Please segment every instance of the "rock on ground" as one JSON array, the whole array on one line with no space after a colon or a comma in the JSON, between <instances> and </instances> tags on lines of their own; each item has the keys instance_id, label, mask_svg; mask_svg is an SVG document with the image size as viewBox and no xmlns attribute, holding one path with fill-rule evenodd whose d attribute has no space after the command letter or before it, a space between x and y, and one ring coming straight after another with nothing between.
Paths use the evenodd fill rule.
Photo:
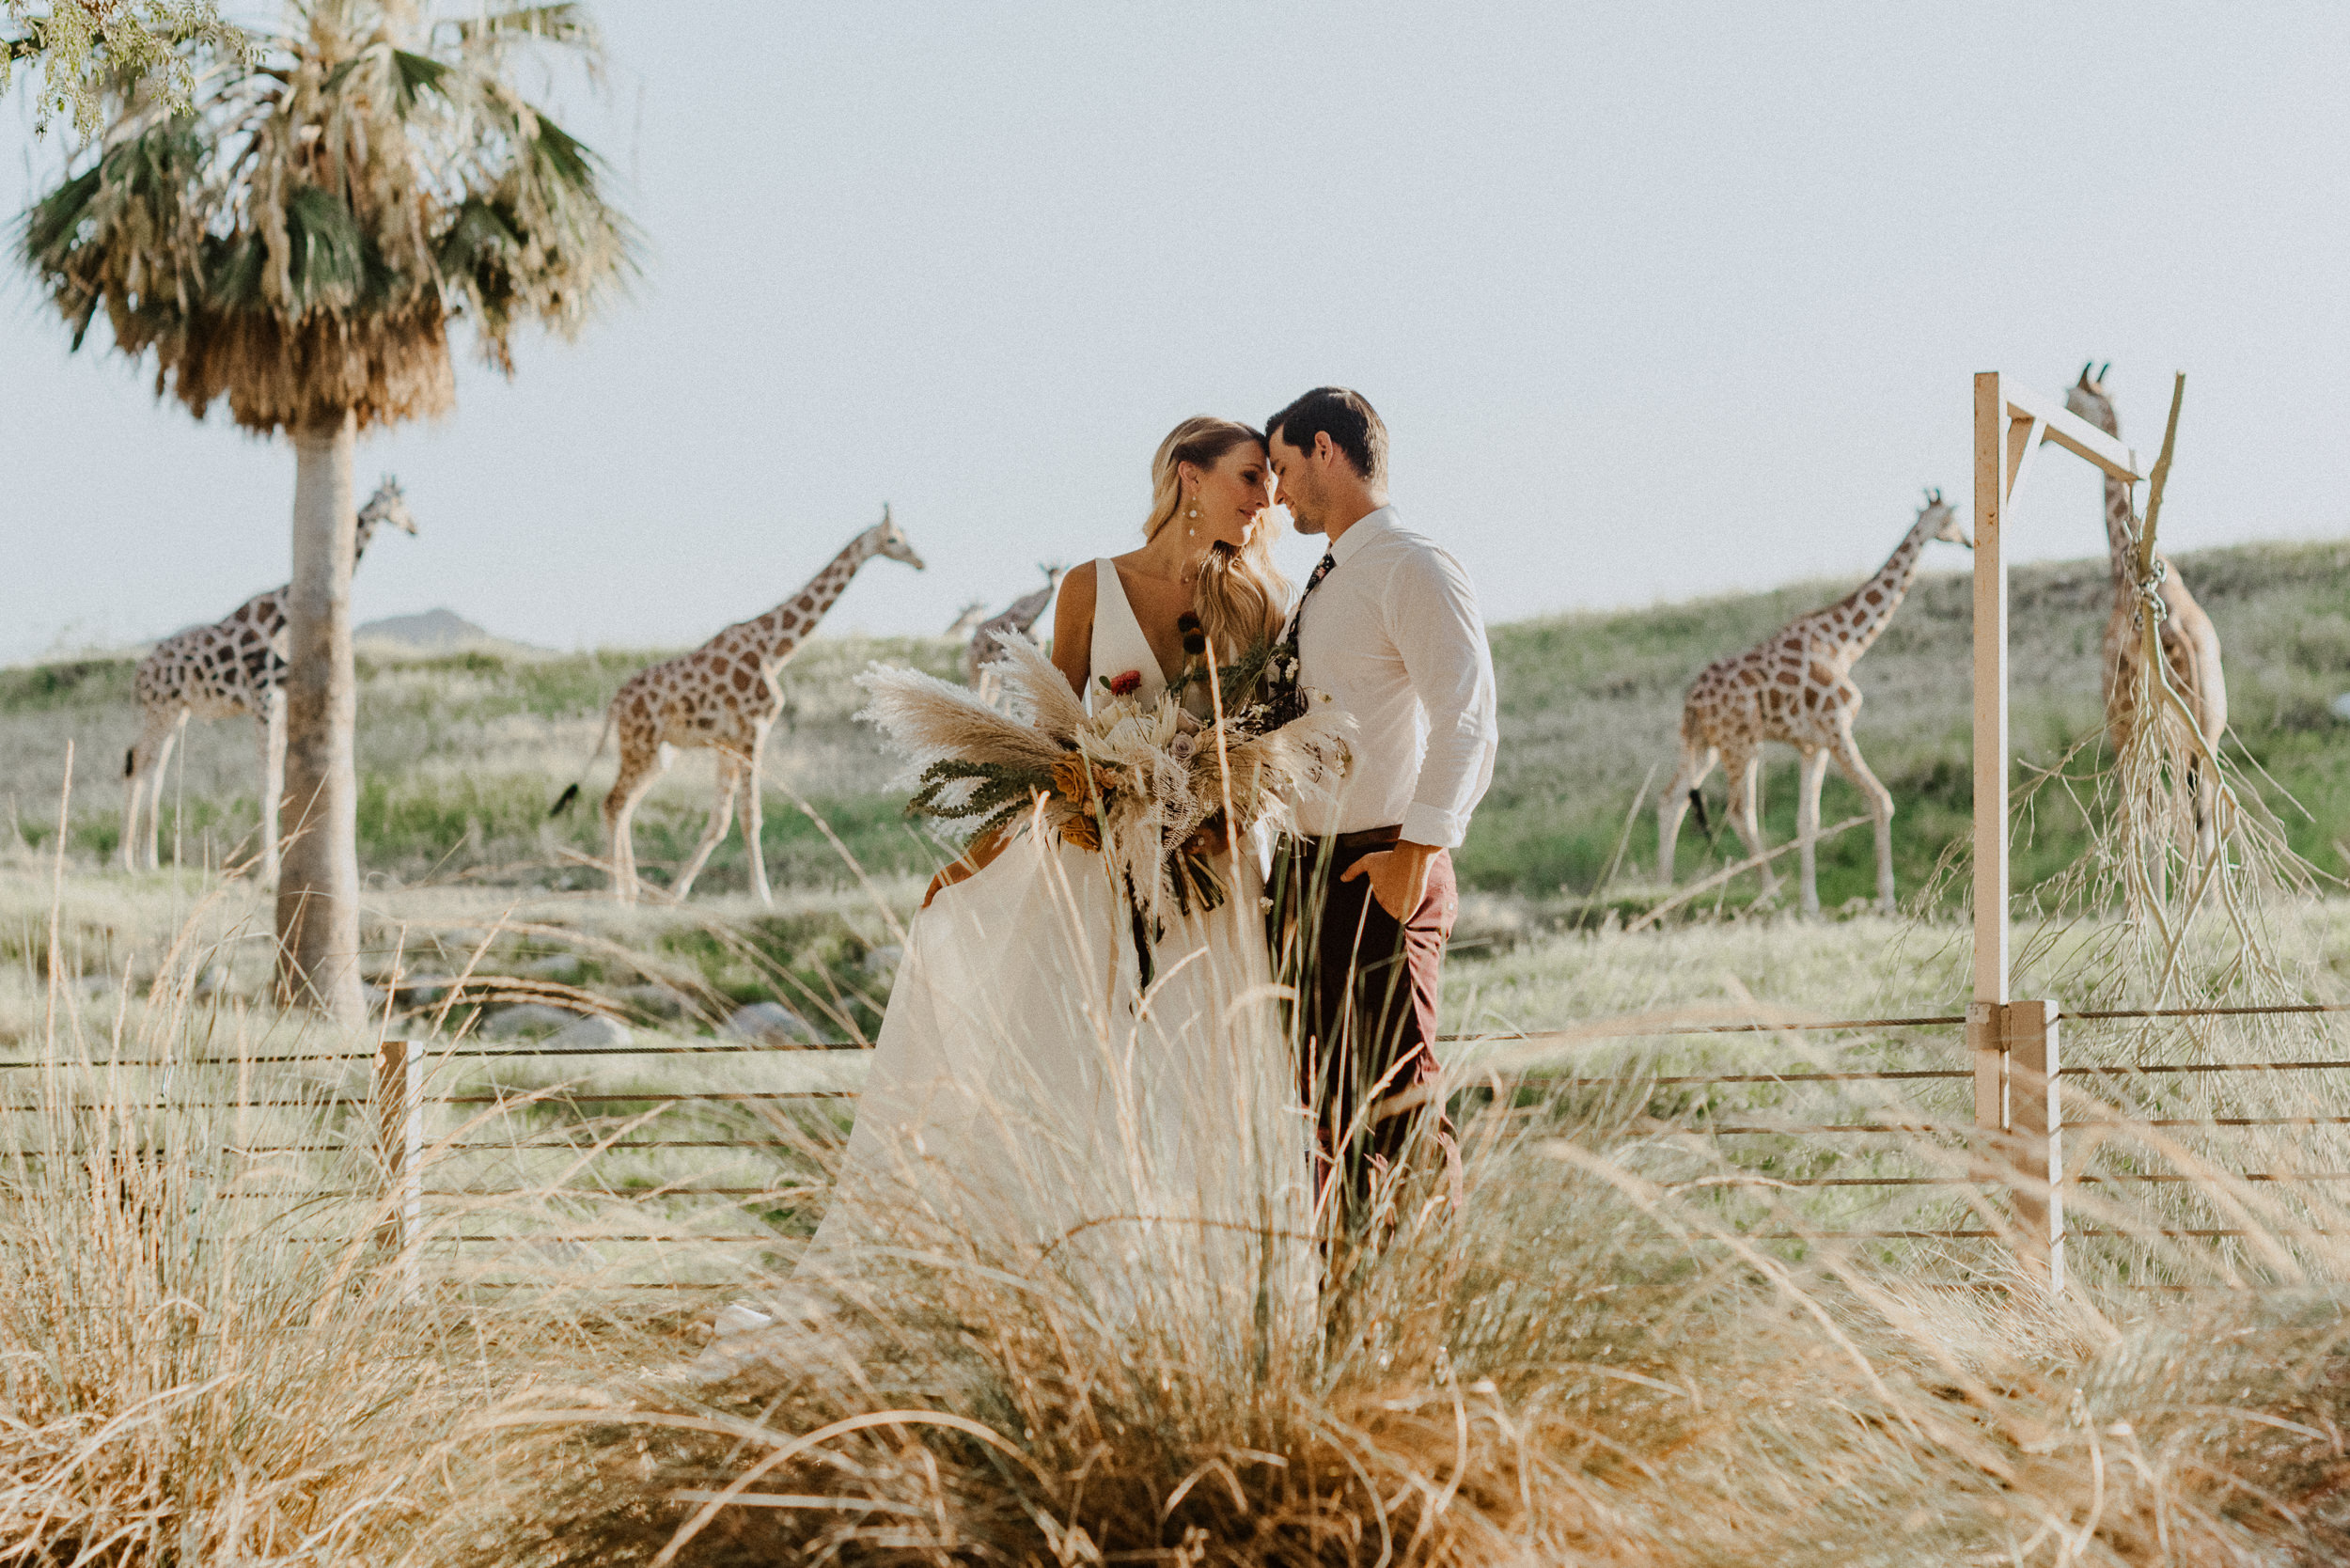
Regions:
<instances>
[{"instance_id":1,"label":"rock on ground","mask_svg":"<svg viewBox=\"0 0 2350 1568\"><path fill-rule=\"evenodd\" d=\"M739 1038L776 1043L817 1043L818 1036L807 1022L782 1004L773 1001L761 1001L744 1006L735 1011L725 1023L723 1033Z\"/></svg>"},{"instance_id":2,"label":"rock on ground","mask_svg":"<svg viewBox=\"0 0 2350 1568\"><path fill-rule=\"evenodd\" d=\"M621 988L617 994L619 999L652 1018L674 1019L683 1016L693 1009L692 999L683 993L672 987L657 983L643 983Z\"/></svg>"},{"instance_id":3,"label":"rock on ground","mask_svg":"<svg viewBox=\"0 0 2350 1568\"><path fill-rule=\"evenodd\" d=\"M576 1018L541 1042L544 1048L561 1050L621 1050L633 1046L633 1033L627 1027L612 1019L600 1015L588 1015Z\"/></svg>"},{"instance_id":4,"label":"rock on ground","mask_svg":"<svg viewBox=\"0 0 2350 1568\"><path fill-rule=\"evenodd\" d=\"M456 982L452 977L433 974L403 974L392 995L404 1005L420 1006L436 1003L444 998Z\"/></svg>"},{"instance_id":5,"label":"rock on ground","mask_svg":"<svg viewBox=\"0 0 2350 1568\"><path fill-rule=\"evenodd\" d=\"M480 1033L488 1039L509 1039L538 1031L561 1029L579 1020L580 1015L566 1010L540 1003L522 1003L503 1008L489 1016L480 1027Z\"/></svg>"}]
</instances>

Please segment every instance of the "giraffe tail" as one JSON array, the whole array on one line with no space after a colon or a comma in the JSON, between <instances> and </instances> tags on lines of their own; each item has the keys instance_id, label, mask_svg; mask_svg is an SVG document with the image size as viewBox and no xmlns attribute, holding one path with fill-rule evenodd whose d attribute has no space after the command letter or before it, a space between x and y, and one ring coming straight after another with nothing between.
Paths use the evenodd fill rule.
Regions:
<instances>
[{"instance_id":1,"label":"giraffe tail","mask_svg":"<svg viewBox=\"0 0 2350 1568\"><path fill-rule=\"evenodd\" d=\"M563 815L579 798L588 770L602 757L611 737L615 722L614 716L608 709L605 723L600 732L598 744L580 777L566 787L559 795L548 813L550 819Z\"/></svg>"},{"instance_id":2,"label":"giraffe tail","mask_svg":"<svg viewBox=\"0 0 2350 1568\"><path fill-rule=\"evenodd\" d=\"M1693 787L1688 792L1689 800L1700 830L1711 838L1714 831L1710 823L1707 809L1701 791Z\"/></svg>"}]
</instances>

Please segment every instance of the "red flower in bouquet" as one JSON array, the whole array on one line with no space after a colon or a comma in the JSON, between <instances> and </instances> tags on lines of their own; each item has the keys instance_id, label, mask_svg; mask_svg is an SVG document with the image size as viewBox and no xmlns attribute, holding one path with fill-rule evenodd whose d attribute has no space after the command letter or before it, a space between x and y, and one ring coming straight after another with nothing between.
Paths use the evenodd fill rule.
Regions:
<instances>
[{"instance_id":1,"label":"red flower in bouquet","mask_svg":"<svg viewBox=\"0 0 2350 1568\"><path fill-rule=\"evenodd\" d=\"M1114 696L1123 697L1131 694L1139 688L1142 682L1142 674L1139 668L1123 672L1110 679L1107 686Z\"/></svg>"}]
</instances>

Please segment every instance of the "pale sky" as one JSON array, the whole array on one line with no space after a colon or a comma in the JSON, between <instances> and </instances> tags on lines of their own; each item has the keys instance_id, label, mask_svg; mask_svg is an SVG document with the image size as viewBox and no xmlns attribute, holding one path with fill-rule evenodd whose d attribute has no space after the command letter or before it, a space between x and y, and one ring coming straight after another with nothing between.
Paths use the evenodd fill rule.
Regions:
<instances>
[{"instance_id":1,"label":"pale sky","mask_svg":"<svg viewBox=\"0 0 2350 1568\"><path fill-rule=\"evenodd\" d=\"M1894 545L1926 484L1967 494L1970 373L1998 368L2056 393L2090 356L2110 361L2126 439L2154 447L2173 368L2190 378L2163 540L2170 548L2350 532L2350 9L2336 6L1307 4L606 4L598 7L617 69L607 102L570 95L568 124L605 152L651 250L640 286L574 344L525 340L511 384L467 365L454 415L362 446L360 490L396 471L424 532L379 544L354 589L361 619L447 606L500 634L555 647L686 645L788 596L887 499L931 567L869 566L829 629L935 633L970 599L1000 604L1033 586L1035 565L1128 549L1145 508L1149 454L1175 420L1199 411L1260 420L1318 382L1360 387L1390 423L1397 504L1465 560L1493 620L1867 572ZM0 289L0 660L151 636L219 614L287 575L291 452L153 401L150 375L95 342L79 356L13 268ZM2095 483L2084 464L2047 463L2017 535L2026 557L2097 552ZM33 139L21 94L0 104L0 206L12 212L58 172L65 138ZM1290 539L1284 559L1302 575L1314 547Z\"/></svg>"}]
</instances>

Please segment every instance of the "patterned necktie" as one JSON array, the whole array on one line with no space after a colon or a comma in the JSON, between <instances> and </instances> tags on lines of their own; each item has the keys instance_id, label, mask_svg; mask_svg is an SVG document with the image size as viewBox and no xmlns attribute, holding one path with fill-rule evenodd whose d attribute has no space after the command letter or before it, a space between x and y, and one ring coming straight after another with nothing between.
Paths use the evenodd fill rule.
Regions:
<instances>
[{"instance_id":1,"label":"patterned necktie","mask_svg":"<svg viewBox=\"0 0 2350 1568\"><path fill-rule=\"evenodd\" d=\"M1296 648L1302 626L1302 614L1306 602L1336 565L1334 553L1326 552L1310 575L1293 609L1284 639L1285 645L1293 651Z\"/></svg>"},{"instance_id":2,"label":"patterned necktie","mask_svg":"<svg viewBox=\"0 0 2350 1568\"><path fill-rule=\"evenodd\" d=\"M1300 678L1299 638L1302 628L1302 616L1306 602L1336 565L1334 554L1326 553L1307 581L1281 637L1273 650L1268 684L1274 709L1273 721L1277 726L1303 713L1305 707Z\"/></svg>"}]
</instances>

